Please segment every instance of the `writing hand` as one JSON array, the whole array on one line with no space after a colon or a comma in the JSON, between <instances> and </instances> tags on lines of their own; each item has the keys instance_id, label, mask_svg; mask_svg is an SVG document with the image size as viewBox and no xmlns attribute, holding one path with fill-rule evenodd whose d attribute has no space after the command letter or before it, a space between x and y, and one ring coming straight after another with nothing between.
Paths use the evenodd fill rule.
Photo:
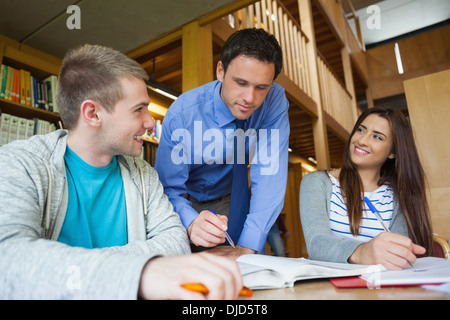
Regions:
<instances>
[{"instance_id":1,"label":"writing hand","mask_svg":"<svg viewBox=\"0 0 450 320\"><path fill-rule=\"evenodd\" d=\"M416 255L425 254L426 249L413 243L409 238L398 234L386 232L382 232L377 236L366 243L360 245L353 253L348 260L352 263L371 265L372 264L381 264L389 270L400 270L405 268L416 261Z\"/></svg>"},{"instance_id":2,"label":"writing hand","mask_svg":"<svg viewBox=\"0 0 450 320\"><path fill-rule=\"evenodd\" d=\"M227 230L228 219L226 216L213 214L212 211L204 210L194 219L187 229L188 236L193 243L198 246L209 247L213 247L225 242L225 233L223 232Z\"/></svg>"}]
</instances>

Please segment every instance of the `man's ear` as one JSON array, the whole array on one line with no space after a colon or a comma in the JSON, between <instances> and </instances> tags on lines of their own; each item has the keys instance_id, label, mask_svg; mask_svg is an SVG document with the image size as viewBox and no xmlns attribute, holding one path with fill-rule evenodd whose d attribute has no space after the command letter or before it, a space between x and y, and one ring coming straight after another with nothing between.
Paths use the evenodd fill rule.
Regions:
<instances>
[{"instance_id":1,"label":"man's ear","mask_svg":"<svg viewBox=\"0 0 450 320\"><path fill-rule=\"evenodd\" d=\"M223 65L221 61L219 61L217 65L216 72L217 79L221 82L223 82L225 72L223 66Z\"/></svg>"},{"instance_id":2,"label":"man's ear","mask_svg":"<svg viewBox=\"0 0 450 320\"><path fill-rule=\"evenodd\" d=\"M85 100L80 107L80 115L83 121L88 125L97 127L99 126L101 122L101 118L100 114L101 108L99 104L95 101L91 100Z\"/></svg>"}]
</instances>

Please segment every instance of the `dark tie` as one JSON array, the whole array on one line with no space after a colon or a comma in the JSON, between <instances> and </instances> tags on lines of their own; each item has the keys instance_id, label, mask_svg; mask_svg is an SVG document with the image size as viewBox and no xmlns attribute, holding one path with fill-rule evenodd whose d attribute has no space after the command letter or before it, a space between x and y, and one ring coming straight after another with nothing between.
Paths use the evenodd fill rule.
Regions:
<instances>
[{"instance_id":1,"label":"dark tie","mask_svg":"<svg viewBox=\"0 0 450 320\"><path fill-rule=\"evenodd\" d=\"M228 227L229 226L228 232L233 241L236 245L241 233L249 210L249 205L247 167L246 160L244 164L237 164L237 144L235 141L234 148L233 177L231 195ZM244 127L245 120L240 120L236 119L236 129L243 129Z\"/></svg>"}]
</instances>

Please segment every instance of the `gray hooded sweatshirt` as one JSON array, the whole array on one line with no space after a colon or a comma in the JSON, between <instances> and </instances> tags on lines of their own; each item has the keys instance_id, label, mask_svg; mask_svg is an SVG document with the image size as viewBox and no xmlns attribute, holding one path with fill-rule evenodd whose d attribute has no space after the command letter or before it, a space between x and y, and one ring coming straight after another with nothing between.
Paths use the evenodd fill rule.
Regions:
<instances>
[{"instance_id":1,"label":"gray hooded sweatshirt","mask_svg":"<svg viewBox=\"0 0 450 320\"><path fill-rule=\"evenodd\" d=\"M158 256L167 256L191 253L185 229L165 194L156 172L148 163L139 158L123 156L118 158L124 185L127 213L128 244L124 246L96 249L73 247L57 242L65 217L68 199L68 194L64 158L67 142L67 131L59 130L50 134L34 136L28 140L15 141L0 148L0 299L136 299L142 270L149 259Z\"/></svg>"}]
</instances>

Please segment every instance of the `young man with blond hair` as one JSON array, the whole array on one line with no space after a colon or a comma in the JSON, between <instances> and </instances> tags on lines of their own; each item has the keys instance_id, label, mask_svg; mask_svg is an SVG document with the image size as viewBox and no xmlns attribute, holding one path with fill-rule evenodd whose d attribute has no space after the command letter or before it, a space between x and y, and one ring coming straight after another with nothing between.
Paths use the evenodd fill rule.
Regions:
<instances>
[{"instance_id":1,"label":"young man with blond hair","mask_svg":"<svg viewBox=\"0 0 450 320\"><path fill-rule=\"evenodd\" d=\"M149 102L145 80L149 77L138 63L113 49L91 45L85 45L69 51L63 61L57 87L57 101L66 130L59 130L47 135L38 135L24 141L15 141L0 148L0 195L2 206L0 213L0 299L133 299L140 298L166 299L201 298L205 296L182 289L180 285L185 282L201 282L209 287L211 294L207 298L235 298L242 284L237 266L234 262L207 255L184 255L190 253L186 232L164 192L156 172L149 164L136 157L141 154L143 133L155 125L147 109Z\"/></svg>"}]
</instances>

